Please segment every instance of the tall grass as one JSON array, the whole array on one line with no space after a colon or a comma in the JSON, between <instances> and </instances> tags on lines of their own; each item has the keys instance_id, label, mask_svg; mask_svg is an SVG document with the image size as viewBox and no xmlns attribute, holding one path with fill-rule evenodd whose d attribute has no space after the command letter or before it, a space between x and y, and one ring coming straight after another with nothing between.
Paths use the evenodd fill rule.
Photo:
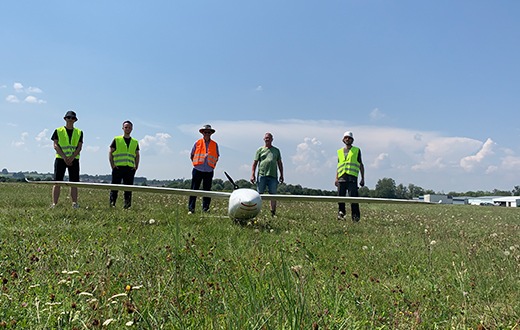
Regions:
<instances>
[{"instance_id":1,"label":"tall grass","mask_svg":"<svg viewBox=\"0 0 520 330\"><path fill-rule=\"evenodd\" d=\"M225 216L227 201L213 200L210 215L187 215L187 198L168 195L135 193L132 209L110 208L106 191L80 189L80 209L74 211L67 197L68 189L62 189L61 204L50 210L50 187L25 184L0 184L0 275L2 282L0 301L0 327L42 329L136 328L141 329L520 329L520 209L455 205L361 205L362 219L360 224L336 220L336 205L324 203L279 203L278 217L272 218L265 209L256 221L243 225L236 224Z\"/></svg>"}]
</instances>

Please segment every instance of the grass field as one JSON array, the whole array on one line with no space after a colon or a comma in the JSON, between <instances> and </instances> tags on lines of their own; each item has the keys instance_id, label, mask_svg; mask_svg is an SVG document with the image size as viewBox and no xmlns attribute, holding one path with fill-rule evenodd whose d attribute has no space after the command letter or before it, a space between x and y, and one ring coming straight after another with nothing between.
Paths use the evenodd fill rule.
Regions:
<instances>
[{"instance_id":1,"label":"grass field","mask_svg":"<svg viewBox=\"0 0 520 330\"><path fill-rule=\"evenodd\" d=\"M0 184L0 275L2 279L2 292L0 298L0 328L55 329L127 328L150 329L520 329L520 209L458 205L361 205L362 218L360 223L336 221L337 204L323 203L280 203L277 217L272 219L266 207L255 222L245 225L235 224L226 217L227 200L213 200L210 215L187 215L187 199L169 195L134 193L132 209L123 210L121 196L117 208L108 208L108 191L79 189L81 209L72 210L67 189L63 189L59 206L50 210L50 187L25 184Z\"/></svg>"}]
</instances>

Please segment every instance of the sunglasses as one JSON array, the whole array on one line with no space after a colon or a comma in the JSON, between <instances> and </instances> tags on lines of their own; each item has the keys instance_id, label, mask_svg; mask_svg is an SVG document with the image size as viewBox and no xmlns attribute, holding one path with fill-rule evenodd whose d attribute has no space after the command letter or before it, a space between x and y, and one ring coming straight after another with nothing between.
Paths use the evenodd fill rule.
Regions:
<instances>
[{"instance_id":1,"label":"sunglasses","mask_svg":"<svg viewBox=\"0 0 520 330\"><path fill-rule=\"evenodd\" d=\"M207 134L212 134L212 132L210 131L205 131L202 133Z\"/></svg>"},{"instance_id":2,"label":"sunglasses","mask_svg":"<svg viewBox=\"0 0 520 330\"><path fill-rule=\"evenodd\" d=\"M67 119L76 119L76 117L68 116L64 117Z\"/></svg>"}]
</instances>

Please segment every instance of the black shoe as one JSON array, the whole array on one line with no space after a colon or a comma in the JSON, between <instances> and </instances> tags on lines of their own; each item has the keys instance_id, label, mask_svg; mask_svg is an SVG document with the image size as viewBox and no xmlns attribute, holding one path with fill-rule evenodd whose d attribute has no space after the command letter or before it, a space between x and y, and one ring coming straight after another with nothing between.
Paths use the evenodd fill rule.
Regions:
<instances>
[{"instance_id":1,"label":"black shoe","mask_svg":"<svg viewBox=\"0 0 520 330\"><path fill-rule=\"evenodd\" d=\"M275 210L271 210L271 216L274 217L276 216L276 211Z\"/></svg>"},{"instance_id":2,"label":"black shoe","mask_svg":"<svg viewBox=\"0 0 520 330\"><path fill-rule=\"evenodd\" d=\"M204 213L208 213L209 211L209 209L204 209L202 210Z\"/></svg>"},{"instance_id":3,"label":"black shoe","mask_svg":"<svg viewBox=\"0 0 520 330\"><path fill-rule=\"evenodd\" d=\"M338 220L345 220L345 214L341 211L339 211L337 217Z\"/></svg>"},{"instance_id":4,"label":"black shoe","mask_svg":"<svg viewBox=\"0 0 520 330\"><path fill-rule=\"evenodd\" d=\"M353 216L352 219L353 222L359 222L360 221L360 217L358 216Z\"/></svg>"},{"instance_id":5,"label":"black shoe","mask_svg":"<svg viewBox=\"0 0 520 330\"><path fill-rule=\"evenodd\" d=\"M126 209L130 208L131 207L131 203L127 202L125 202L123 208Z\"/></svg>"},{"instance_id":6,"label":"black shoe","mask_svg":"<svg viewBox=\"0 0 520 330\"><path fill-rule=\"evenodd\" d=\"M114 201L110 201L109 205L111 206L109 207L115 207L116 206Z\"/></svg>"}]
</instances>

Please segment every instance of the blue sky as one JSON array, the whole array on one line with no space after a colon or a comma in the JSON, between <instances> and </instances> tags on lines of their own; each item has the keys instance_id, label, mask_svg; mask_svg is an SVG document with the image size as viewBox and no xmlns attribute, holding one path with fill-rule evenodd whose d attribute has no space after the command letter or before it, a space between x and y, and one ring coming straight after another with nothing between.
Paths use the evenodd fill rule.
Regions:
<instances>
[{"instance_id":1,"label":"blue sky","mask_svg":"<svg viewBox=\"0 0 520 330\"><path fill-rule=\"evenodd\" d=\"M62 117L68 109L76 110L79 120L75 125L84 130L85 140L81 161L81 173L109 174L108 147L114 136L122 133L121 123L129 118L134 124L133 136L140 141L142 160L138 175L158 179L191 178L191 166L188 155L202 125L211 124L217 131L213 137L219 144L221 155L215 176L224 179L224 170L237 179L250 177L252 160L266 130L274 134L273 144L281 149L287 183L333 191L337 151L344 131L352 131L364 157L367 186L373 189L380 178L391 178L404 185L412 184L437 191L510 190L520 183L520 20L520 2L516 1L297 1L193 1L3 1L0 7L0 116L0 146L3 151L0 167L13 171L52 172L54 152L50 138L54 129L64 124Z\"/></svg>"}]
</instances>

